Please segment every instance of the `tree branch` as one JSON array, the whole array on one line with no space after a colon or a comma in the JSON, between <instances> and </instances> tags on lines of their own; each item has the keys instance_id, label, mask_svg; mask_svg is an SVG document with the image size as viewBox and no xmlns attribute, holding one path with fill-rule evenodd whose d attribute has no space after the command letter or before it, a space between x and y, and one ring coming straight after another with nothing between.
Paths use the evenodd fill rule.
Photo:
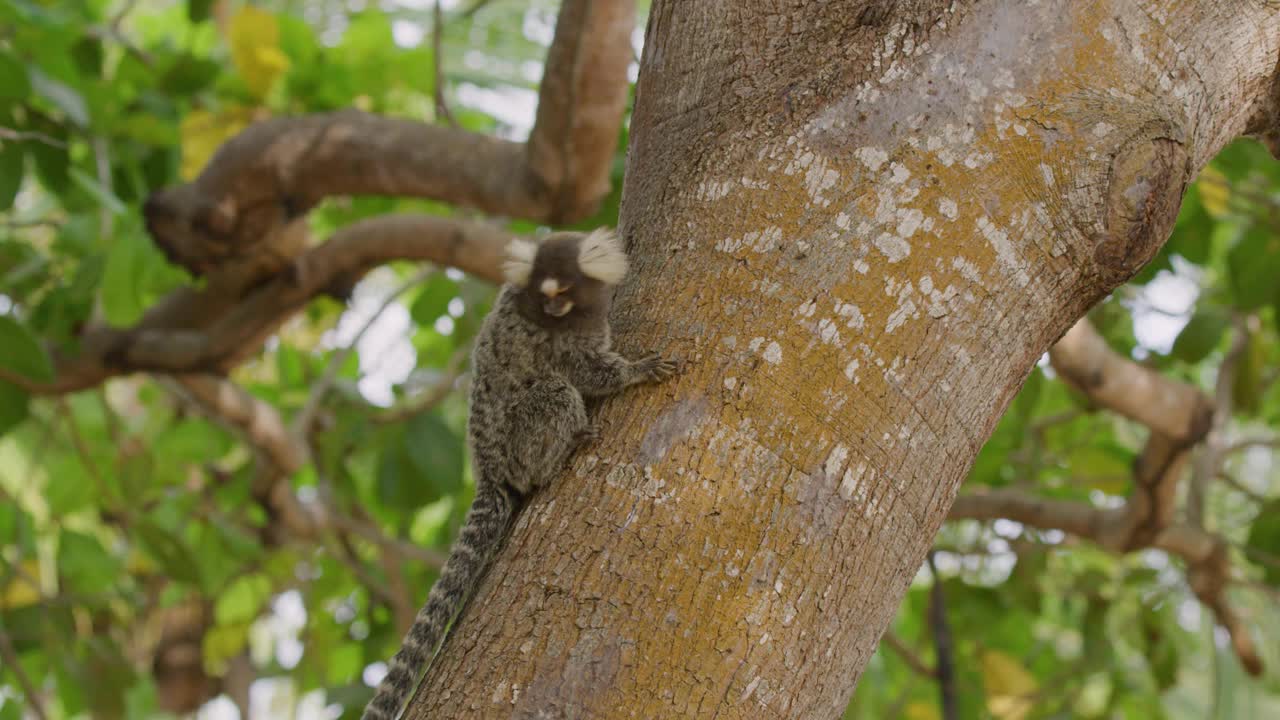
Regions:
<instances>
[{"instance_id":1,"label":"tree branch","mask_svg":"<svg viewBox=\"0 0 1280 720\"><path fill-rule=\"evenodd\" d=\"M1188 487L1186 511L1188 522L1198 527L1204 527L1204 509L1209 486L1218 475L1222 462L1225 442L1224 431L1233 411L1233 388L1239 367L1250 342L1251 335L1247 320L1238 317L1233 324L1235 330L1230 348L1219 366L1215 382L1214 399L1214 416L1204 442L1196 456Z\"/></svg>"},{"instance_id":2,"label":"tree branch","mask_svg":"<svg viewBox=\"0 0 1280 720\"><path fill-rule=\"evenodd\" d=\"M1094 542L1101 547L1119 553L1154 547L1181 557L1187 564L1188 583L1199 600L1214 612L1219 622L1231 635L1234 649L1242 664L1251 674L1260 675L1262 663L1245 626L1225 599L1230 564L1225 543L1220 537L1190 525L1178 524L1160 529L1145 546L1133 546L1114 530L1114 525L1127 514L1127 510L1094 508L1084 503L1042 498L1015 490L996 490L991 492L958 496L948 516L949 520L1003 518L1041 529L1057 529Z\"/></svg>"},{"instance_id":3,"label":"tree branch","mask_svg":"<svg viewBox=\"0 0 1280 720\"><path fill-rule=\"evenodd\" d=\"M947 619L945 595L942 585L942 580L935 563L933 550L927 556L927 564L931 572L932 580L928 610L929 625L933 635L936 657L938 687L943 720L958 720L959 714L957 690L955 680L952 633Z\"/></svg>"},{"instance_id":4,"label":"tree branch","mask_svg":"<svg viewBox=\"0 0 1280 720\"><path fill-rule=\"evenodd\" d=\"M936 679L936 671L923 661L913 649L908 646L890 630L885 632L881 639L881 644L890 649L901 658L910 670L924 678Z\"/></svg>"},{"instance_id":5,"label":"tree branch","mask_svg":"<svg viewBox=\"0 0 1280 720\"><path fill-rule=\"evenodd\" d=\"M1151 429L1187 444L1198 442L1208 432L1212 407L1207 397L1196 387L1167 377L1115 352L1087 319L1081 319L1050 349L1049 354L1053 368L1064 380L1084 393L1100 405Z\"/></svg>"},{"instance_id":6,"label":"tree branch","mask_svg":"<svg viewBox=\"0 0 1280 720\"><path fill-rule=\"evenodd\" d=\"M1003 489L957 497L948 519L1009 519L1040 529L1057 529L1091 541L1117 554L1154 546L1181 557L1186 561L1188 582L1199 600L1214 612L1218 621L1231 635L1235 651L1245 669L1256 676L1263 667L1246 628L1224 597L1230 565L1222 538L1204 531L1199 513L1189 513L1190 524L1175 524L1177 489L1191 446L1212 434L1230 414L1232 359L1242 351L1239 337L1220 372L1215 404L1195 387L1175 381L1115 353L1085 319L1081 319L1050 351L1051 362L1060 375L1098 404L1147 426L1152 433L1133 467L1134 491L1121 509L1096 508L1087 503L1043 498L1015 490ZM1202 449L1202 458L1211 454L1208 447Z\"/></svg>"},{"instance_id":7,"label":"tree branch","mask_svg":"<svg viewBox=\"0 0 1280 720\"><path fill-rule=\"evenodd\" d=\"M502 253L511 236L492 225L424 215L385 215L363 220L337 231L328 242L311 250L293 262L288 272L280 273L231 303L208 288L198 291L185 288L172 293L149 312L137 326L126 330L93 325L82 334L79 355L55 354L55 380L42 384L0 367L0 377L37 394L58 394L91 387L110 377L140 371L171 373L224 373L257 351L262 341L315 296L339 278L358 278L374 267L395 260L419 260L456 268L490 281L499 281Z\"/></svg>"}]
</instances>

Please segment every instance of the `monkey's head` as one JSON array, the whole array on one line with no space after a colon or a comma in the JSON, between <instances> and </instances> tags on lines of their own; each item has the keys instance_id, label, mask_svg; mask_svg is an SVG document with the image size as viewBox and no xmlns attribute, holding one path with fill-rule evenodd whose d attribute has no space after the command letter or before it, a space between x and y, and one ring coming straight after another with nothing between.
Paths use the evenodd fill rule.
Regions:
<instances>
[{"instance_id":1,"label":"monkey's head","mask_svg":"<svg viewBox=\"0 0 1280 720\"><path fill-rule=\"evenodd\" d=\"M602 227L588 234L573 232L553 233L540 243L514 239L507 247L507 262L503 266L505 280L520 290L518 297L522 312L544 325L562 325L577 319L593 318L607 312L611 288L622 280L628 269L627 259L617 235Z\"/></svg>"}]
</instances>

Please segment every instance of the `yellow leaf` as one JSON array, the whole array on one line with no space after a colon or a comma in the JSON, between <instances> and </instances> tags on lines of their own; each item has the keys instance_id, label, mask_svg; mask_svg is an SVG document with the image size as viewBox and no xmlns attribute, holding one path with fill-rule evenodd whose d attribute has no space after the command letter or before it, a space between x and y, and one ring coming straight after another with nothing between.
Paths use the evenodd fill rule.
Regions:
<instances>
[{"instance_id":1,"label":"yellow leaf","mask_svg":"<svg viewBox=\"0 0 1280 720\"><path fill-rule=\"evenodd\" d=\"M32 582L39 583L40 567L37 560L24 560L19 565L21 572L16 574L6 587L0 588L0 610L13 610L35 604L40 601L41 595L39 587Z\"/></svg>"},{"instance_id":2,"label":"yellow leaf","mask_svg":"<svg viewBox=\"0 0 1280 720\"><path fill-rule=\"evenodd\" d=\"M210 628L204 635L202 646L203 665L207 672L214 675L225 674L229 661L241 652L247 645L251 622L244 622L227 625L221 625Z\"/></svg>"},{"instance_id":3,"label":"yellow leaf","mask_svg":"<svg viewBox=\"0 0 1280 720\"><path fill-rule=\"evenodd\" d=\"M257 98L262 99L269 93L276 80L290 67L289 59L280 49L279 29L276 17L272 13L244 4L231 19L228 35L232 60L248 88Z\"/></svg>"},{"instance_id":4,"label":"yellow leaf","mask_svg":"<svg viewBox=\"0 0 1280 720\"><path fill-rule=\"evenodd\" d=\"M918 700L910 702L906 705L903 711L903 717L907 720L940 720L940 713L935 703Z\"/></svg>"},{"instance_id":5,"label":"yellow leaf","mask_svg":"<svg viewBox=\"0 0 1280 720\"><path fill-rule=\"evenodd\" d=\"M253 110L245 107L231 107L215 113L203 110L193 110L184 117L180 125L180 134L182 147L181 178L189 181L199 174L212 155L222 144L245 128L253 119Z\"/></svg>"},{"instance_id":6,"label":"yellow leaf","mask_svg":"<svg viewBox=\"0 0 1280 720\"><path fill-rule=\"evenodd\" d=\"M989 650L982 653L982 672L987 695L987 707L991 714L999 720L1025 720L1033 706L1033 696L1039 685L1033 677L1018 661L1007 654L997 650Z\"/></svg>"},{"instance_id":7,"label":"yellow leaf","mask_svg":"<svg viewBox=\"0 0 1280 720\"><path fill-rule=\"evenodd\" d=\"M1229 206L1230 189L1226 177L1219 171L1212 167L1206 167L1202 171L1197 182L1202 204L1208 213L1215 217L1221 217L1226 214Z\"/></svg>"}]
</instances>

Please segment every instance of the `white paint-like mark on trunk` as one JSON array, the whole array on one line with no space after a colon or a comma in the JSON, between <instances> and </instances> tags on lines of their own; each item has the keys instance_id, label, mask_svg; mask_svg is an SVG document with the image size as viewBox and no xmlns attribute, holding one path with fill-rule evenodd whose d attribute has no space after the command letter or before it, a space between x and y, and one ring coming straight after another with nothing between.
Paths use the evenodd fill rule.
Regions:
<instances>
[{"instance_id":1,"label":"white paint-like mark on trunk","mask_svg":"<svg viewBox=\"0 0 1280 720\"><path fill-rule=\"evenodd\" d=\"M864 328L865 320L858 306L850 303L837 302L835 309L836 313L842 317L846 318L846 326L851 328L858 329Z\"/></svg>"},{"instance_id":2,"label":"white paint-like mark on trunk","mask_svg":"<svg viewBox=\"0 0 1280 720\"><path fill-rule=\"evenodd\" d=\"M879 169L884 163L888 161L888 155L884 150L874 147L861 147L854 152L854 156L861 161L870 169L874 171Z\"/></svg>"},{"instance_id":3,"label":"white paint-like mark on trunk","mask_svg":"<svg viewBox=\"0 0 1280 720\"><path fill-rule=\"evenodd\" d=\"M828 478L832 478L836 477L847 462L849 451L847 447L838 444L832 450L824 464L824 472Z\"/></svg>"},{"instance_id":4,"label":"white paint-like mark on trunk","mask_svg":"<svg viewBox=\"0 0 1280 720\"><path fill-rule=\"evenodd\" d=\"M856 378L856 373L860 366L859 360L853 359L844 367L844 374L848 380L856 384L860 381Z\"/></svg>"},{"instance_id":5,"label":"white paint-like mark on trunk","mask_svg":"<svg viewBox=\"0 0 1280 720\"><path fill-rule=\"evenodd\" d=\"M1055 187L1056 183L1054 174L1052 169L1048 164L1041 163L1039 166L1046 187L1051 188Z\"/></svg>"},{"instance_id":6,"label":"white paint-like mark on trunk","mask_svg":"<svg viewBox=\"0 0 1280 720\"><path fill-rule=\"evenodd\" d=\"M994 224L988 217L984 216L978 219L977 227L979 231L995 250L1000 263L1012 272L1017 282L1024 287L1030 282L1030 277L1025 263L1019 256L1007 233Z\"/></svg>"},{"instance_id":7,"label":"white paint-like mark on trunk","mask_svg":"<svg viewBox=\"0 0 1280 720\"><path fill-rule=\"evenodd\" d=\"M881 233L874 241L875 247L883 253L888 259L890 263L896 263L906 258L910 253L910 246L903 238L887 233Z\"/></svg>"},{"instance_id":8,"label":"white paint-like mark on trunk","mask_svg":"<svg viewBox=\"0 0 1280 720\"><path fill-rule=\"evenodd\" d=\"M831 318L824 318L818 322L819 335L822 341L827 344L840 344L840 336L835 323Z\"/></svg>"},{"instance_id":9,"label":"white paint-like mark on trunk","mask_svg":"<svg viewBox=\"0 0 1280 720\"><path fill-rule=\"evenodd\" d=\"M772 341L766 348L763 354L763 358L768 362L775 365L781 362L782 358L782 348L776 341Z\"/></svg>"},{"instance_id":10,"label":"white paint-like mark on trunk","mask_svg":"<svg viewBox=\"0 0 1280 720\"><path fill-rule=\"evenodd\" d=\"M958 216L958 207L956 202L949 198L942 198L939 202L939 212L949 220L955 221Z\"/></svg>"},{"instance_id":11,"label":"white paint-like mark on trunk","mask_svg":"<svg viewBox=\"0 0 1280 720\"><path fill-rule=\"evenodd\" d=\"M749 698L761 681L761 676L755 676L748 684L739 699L739 703Z\"/></svg>"}]
</instances>

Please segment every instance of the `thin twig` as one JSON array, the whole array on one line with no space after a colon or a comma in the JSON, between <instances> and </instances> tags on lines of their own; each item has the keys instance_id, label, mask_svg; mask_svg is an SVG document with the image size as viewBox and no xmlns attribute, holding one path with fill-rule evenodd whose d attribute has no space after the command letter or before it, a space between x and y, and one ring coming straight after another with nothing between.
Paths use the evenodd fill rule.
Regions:
<instances>
[{"instance_id":1,"label":"thin twig","mask_svg":"<svg viewBox=\"0 0 1280 720\"><path fill-rule=\"evenodd\" d=\"M1222 471L1216 476L1228 486L1240 493L1252 501L1261 504L1268 502L1268 498L1264 495L1247 487L1238 479L1229 473Z\"/></svg>"},{"instance_id":2,"label":"thin twig","mask_svg":"<svg viewBox=\"0 0 1280 720\"><path fill-rule=\"evenodd\" d=\"M454 351L447 363L439 379L419 394L401 404L373 415L371 419L376 423L391 424L405 421L433 408L452 392L457 379L462 375L462 366L469 356L470 346L464 346Z\"/></svg>"},{"instance_id":3,"label":"thin twig","mask_svg":"<svg viewBox=\"0 0 1280 720\"><path fill-rule=\"evenodd\" d=\"M891 631L886 631L881 638L881 644L895 652L914 673L923 677L932 679L936 677L935 669L929 667L916 653Z\"/></svg>"},{"instance_id":4,"label":"thin twig","mask_svg":"<svg viewBox=\"0 0 1280 720\"><path fill-rule=\"evenodd\" d=\"M446 101L444 89L443 57L442 52L443 14L441 4L441 0L437 0L434 5L433 12L432 45L434 72L434 89L433 89L436 117L443 119L453 128L458 128L459 126Z\"/></svg>"},{"instance_id":5,"label":"thin twig","mask_svg":"<svg viewBox=\"0 0 1280 720\"><path fill-rule=\"evenodd\" d=\"M1233 386L1240 362L1251 338L1251 332L1248 321L1244 318L1237 317L1233 323L1235 330L1231 346L1220 365L1215 383L1214 410L1211 426L1195 458L1189 482L1186 503L1186 515L1189 523L1196 527L1204 527L1205 503L1209 485L1218 474L1221 466L1224 441L1224 432L1233 410Z\"/></svg>"},{"instance_id":6,"label":"thin twig","mask_svg":"<svg viewBox=\"0 0 1280 720\"><path fill-rule=\"evenodd\" d=\"M66 149L67 143L39 131L21 131L6 127L0 127L0 140L23 141L32 140L46 144L51 146Z\"/></svg>"},{"instance_id":7,"label":"thin twig","mask_svg":"<svg viewBox=\"0 0 1280 720\"><path fill-rule=\"evenodd\" d=\"M1228 445L1222 449L1222 454L1232 454L1255 448L1280 449L1280 436L1264 437L1245 439Z\"/></svg>"},{"instance_id":8,"label":"thin twig","mask_svg":"<svg viewBox=\"0 0 1280 720\"><path fill-rule=\"evenodd\" d=\"M138 5L138 0L126 0L125 4L113 18L109 22L109 27L117 30L123 21L133 10Z\"/></svg>"},{"instance_id":9,"label":"thin twig","mask_svg":"<svg viewBox=\"0 0 1280 720\"><path fill-rule=\"evenodd\" d=\"M114 498L105 480L99 472L98 466L93 460L69 405L64 398L59 397L56 405L66 424L75 450L87 472L94 482L104 501L110 501L118 505L119 498ZM124 514L121 520L128 519L128 510L124 506L118 509Z\"/></svg>"},{"instance_id":10,"label":"thin twig","mask_svg":"<svg viewBox=\"0 0 1280 720\"><path fill-rule=\"evenodd\" d=\"M357 347L361 339L382 314L403 293L422 282L437 271L433 265L421 270L404 283L390 292L379 307L369 318L346 346L335 353L321 378L315 382L306 402L294 420L292 430L296 437L306 437L313 423L325 396L334 384L338 373L348 357Z\"/></svg>"},{"instance_id":11,"label":"thin twig","mask_svg":"<svg viewBox=\"0 0 1280 720\"><path fill-rule=\"evenodd\" d=\"M424 566L437 569L443 567L446 557L443 553L386 535L377 525L369 521L335 512L330 507L328 517L332 527L349 532L377 545L385 551L396 553L408 559L412 559Z\"/></svg>"},{"instance_id":12,"label":"thin twig","mask_svg":"<svg viewBox=\"0 0 1280 720\"><path fill-rule=\"evenodd\" d=\"M469 18L476 14L480 10L490 3L493 0L477 0L470 7L461 13L461 18Z\"/></svg>"},{"instance_id":13,"label":"thin twig","mask_svg":"<svg viewBox=\"0 0 1280 720\"><path fill-rule=\"evenodd\" d=\"M29 709L40 720L47 720L48 716L45 711L42 698L38 693L37 689L21 665L15 648L4 626L0 623L0 655L13 673L27 698Z\"/></svg>"},{"instance_id":14,"label":"thin twig","mask_svg":"<svg viewBox=\"0 0 1280 720\"><path fill-rule=\"evenodd\" d=\"M96 178L103 191L109 196L114 196L114 190L109 149L106 139L101 136L94 136L91 142L91 147L94 155ZM114 216L111 208L104 204L99 207L99 235L108 240L112 240L114 231Z\"/></svg>"},{"instance_id":15,"label":"thin twig","mask_svg":"<svg viewBox=\"0 0 1280 720\"><path fill-rule=\"evenodd\" d=\"M387 585L371 574L359 557L346 534L339 532L334 534L336 548L330 553L352 572L361 585L365 587L369 592L391 608L399 621L401 611L397 598L392 594Z\"/></svg>"},{"instance_id":16,"label":"thin twig","mask_svg":"<svg viewBox=\"0 0 1280 720\"><path fill-rule=\"evenodd\" d=\"M959 716L957 690L955 682L952 633L947 619L945 597L941 577L936 568L933 550L926 558L932 577L928 615L935 646L938 687L943 720L958 720Z\"/></svg>"}]
</instances>

